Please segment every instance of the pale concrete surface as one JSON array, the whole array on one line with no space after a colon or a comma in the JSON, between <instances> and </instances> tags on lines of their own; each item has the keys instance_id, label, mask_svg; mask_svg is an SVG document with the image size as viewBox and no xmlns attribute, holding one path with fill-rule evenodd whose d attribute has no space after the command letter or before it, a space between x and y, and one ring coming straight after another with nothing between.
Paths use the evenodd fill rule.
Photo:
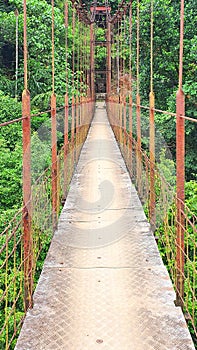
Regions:
<instances>
[{"instance_id":1,"label":"pale concrete surface","mask_svg":"<svg viewBox=\"0 0 197 350\"><path fill-rule=\"evenodd\" d=\"M154 239L136 192L131 182L120 152L108 123L103 103L99 103L87 140L83 148L77 168L71 184L70 191L59 221L58 229L55 233L34 297L34 308L28 312L15 350L92 350L96 349L131 350L192 350L194 347L180 308L175 307L174 303L175 295L167 272L162 262Z\"/></svg>"}]
</instances>

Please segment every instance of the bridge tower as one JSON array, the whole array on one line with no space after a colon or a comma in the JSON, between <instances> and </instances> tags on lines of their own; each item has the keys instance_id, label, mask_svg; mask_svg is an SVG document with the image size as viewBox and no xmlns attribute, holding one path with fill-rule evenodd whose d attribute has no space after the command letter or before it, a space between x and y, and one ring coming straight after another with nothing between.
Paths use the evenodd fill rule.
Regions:
<instances>
[{"instance_id":1,"label":"bridge tower","mask_svg":"<svg viewBox=\"0 0 197 350\"><path fill-rule=\"evenodd\" d=\"M91 14L91 23L93 23L99 28L103 28L105 31L105 40L98 40L95 34L95 30L93 28L93 25L91 25L91 66L90 71L91 69L91 90L95 89L96 93L105 93L109 96L111 89L111 25L110 21L111 17L110 18L111 7L107 5L107 1L105 1L105 5L97 5L97 1L94 1L90 8ZM106 47L106 60L102 67L100 66L95 70L95 47ZM93 31L94 30L94 34Z\"/></svg>"}]
</instances>

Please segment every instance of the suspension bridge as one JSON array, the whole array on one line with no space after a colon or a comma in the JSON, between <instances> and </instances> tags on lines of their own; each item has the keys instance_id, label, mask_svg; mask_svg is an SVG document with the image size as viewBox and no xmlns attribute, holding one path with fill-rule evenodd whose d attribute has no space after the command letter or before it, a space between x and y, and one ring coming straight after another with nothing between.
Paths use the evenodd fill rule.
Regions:
<instances>
[{"instance_id":1,"label":"suspension bridge","mask_svg":"<svg viewBox=\"0 0 197 350\"><path fill-rule=\"evenodd\" d=\"M154 38L153 24L154 2L150 1L150 99L148 105L142 105L140 98L140 4L122 1L113 14L107 0L101 7L95 0L87 10L80 0L65 3L65 26L66 68L70 63L73 73L72 83L75 93L70 94L68 70L65 74L66 88L63 107L57 105L55 91L55 13L53 0L51 17L52 31L51 39L52 55L52 89L50 109L35 114L31 112L28 84L27 8L24 0L24 89L22 99L22 115L20 119L1 124L1 128L13 123L22 122L23 140L23 205L1 234L1 268L3 279L1 298L1 307L4 317L1 327L2 348L19 350L36 349L140 349L195 349L197 305L196 286L196 218L186 205L184 196L185 118L195 123L196 120L185 115L182 81L184 1L180 1L180 46L178 91L176 101L176 113L157 109L154 100L153 44ZM155 155L155 129L154 118L155 112L167 114L176 119L177 146L176 153L176 192L160 172ZM51 118L51 167L47 169L32 184L31 165L31 119L47 112ZM149 126L149 150L142 150L141 115L147 115ZM133 13L136 9L136 78L132 77L132 65ZM46 238L51 242L37 285L35 285L39 263ZM96 67L96 52L99 48L105 48L105 66ZM72 28L73 43L71 63L68 54L68 26ZM61 124L64 138L62 149L57 148L57 131ZM104 39L97 38L97 28L104 30ZM81 71L80 84L75 81L75 71ZM81 35L78 45L76 50L76 35ZM113 56L114 47L118 53ZM159 250L162 250L163 262Z\"/></svg>"}]
</instances>

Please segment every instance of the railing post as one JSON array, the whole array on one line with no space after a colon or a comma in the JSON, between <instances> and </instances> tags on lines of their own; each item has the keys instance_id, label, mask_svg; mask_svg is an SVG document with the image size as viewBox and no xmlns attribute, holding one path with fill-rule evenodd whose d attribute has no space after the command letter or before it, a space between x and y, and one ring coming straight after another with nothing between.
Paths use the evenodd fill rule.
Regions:
<instances>
[{"instance_id":1,"label":"railing post","mask_svg":"<svg viewBox=\"0 0 197 350\"><path fill-rule=\"evenodd\" d=\"M26 0L24 0L23 4L24 18L24 90L22 96L22 113L23 119L22 123L23 143L23 214L22 218L23 226L23 233L24 255L24 296L25 312L33 306L33 301L32 297L33 291L33 254L31 224L31 128L30 105L30 94L28 90L28 82L27 75L28 71L27 66L28 57L27 38L27 15Z\"/></svg>"},{"instance_id":2,"label":"railing post","mask_svg":"<svg viewBox=\"0 0 197 350\"><path fill-rule=\"evenodd\" d=\"M57 214L58 216L57 209L57 195L58 197L57 190L57 144L56 125L56 95L52 92L51 99L51 137L52 157L52 216L53 230L55 230L57 225Z\"/></svg>"},{"instance_id":3,"label":"railing post","mask_svg":"<svg viewBox=\"0 0 197 350\"><path fill-rule=\"evenodd\" d=\"M125 159L126 159L126 151L127 141L126 130L127 132L126 127L126 96L124 91L123 93L123 136L124 134L123 138L124 136L123 143L123 151Z\"/></svg>"},{"instance_id":4,"label":"railing post","mask_svg":"<svg viewBox=\"0 0 197 350\"><path fill-rule=\"evenodd\" d=\"M137 45L136 50L137 48L136 57L136 91L137 89L136 96L136 108L137 128L137 133L136 154L136 167L137 187L139 195L139 197L141 197L142 191L142 164L141 143L141 116L140 95L140 2L141 1L137 0Z\"/></svg>"},{"instance_id":5,"label":"railing post","mask_svg":"<svg viewBox=\"0 0 197 350\"><path fill-rule=\"evenodd\" d=\"M75 141L76 149L76 162L78 161L79 155L79 98L80 97L76 96L76 143Z\"/></svg>"},{"instance_id":6,"label":"railing post","mask_svg":"<svg viewBox=\"0 0 197 350\"><path fill-rule=\"evenodd\" d=\"M69 108L68 87L68 11L68 0L65 0L64 14L65 34L65 58L66 68L65 72L66 84L66 92L64 98L64 177L63 196L63 200L64 202L67 196L68 186L68 122Z\"/></svg>"},{"instance_id":7,"label":"railing post","mask_svg":"<svg viewBox=\"0 0 197 350\"><path fill-rule=\"evenodd\" d=\"M82 136L82 98L80 95L79 100L79 134L78 138L79 146L80 147L79 152L81 151L82 139L81 134Z\"/></svg>"},{"instance_id":8,"label":"railing post","mask_svg":"<svg viewBox=\"0 0 197 350\"><path fill-rule=\"evenodd\" d=\"M82 95L80 98L80 145L84 144L83 143L83 139L84 125L84 119L83 121L84 117L84 98Z\"/></svg>"},{"instance_id":9,"label":"railing post","mask_svg":"<svg viewBox=\"0 0 197 350\"><path fill-rule=\"evenodd\" d=\"M141 95L137 94L137 109L136 113L137 117L137 134L136 153L136 163L137 181L137 187L139 194L139 196L141 196L142 190L142 165L141 146L141 115L140 100L140 96Z\"/></svg>"},{"instance_id":10,"label":"railing post","mask_svg":"<svg viewBox=\"0 0 197 350\"><path fill-rule=\"evenodd\" d=\"M64 116L64 200L66 199L67 195L68 176L68 114L69 110L68 101L68 95L66 92L64 102L65 103Z\"/></svg>"},{"instance_id":11,"label":"railing post","mask_svg":"<svg viewBox=\"0 0 197 350\"><path fill-rule=\"evenodd\" d=\"M150 156L150 189L149 210L149 214L151 227L154 231L155 229L156 220L155 207L155 133L154 112L155 102L154 93L150 91L149 97L150 113L149 117L150 121L150 142L149 146Z\"/></svg>"},{"instance_id":12,"label":"railing post","mask_svg":"<svg viewBox=\"0 0 197 350\"><path fill-rule=\"evenodd\" d=\"M132 103L133 105L132 96L132 1L130 2L129 15L129 80L130 84L129 101L129 138L128 157L128 166L131 178L133 175L133 130L133 122Z\"/></svg>"},{"instance_id":13,"label":"railing post","mask_svg":"<svg viewBox=\"0 0 197 350\"><path fill-rule=\"evenodd\" d=\"M130 93L129 98L129 145L128 149L129 155L128 153L129 165L129 171L132 178L133 168L132 170L133 164L132 158L133 154L132 156L133 150L133 133L132 128L133 130L132 119L132 96Z\"/></svg>"},{"instance_id":14,"label":"railing post","mask_svg":"<svg viewBox=\"0 0 197 350\"><path fill-rule=\"evenodd\" d=\"M75 160L75 146L74 142L75 138L75 98L76 97L72 96L72 114L71 131L71 141L72 157L72 173L73 175Z\"/></svg>"},{"instance_id":15,"label":"railing post","mask_svg":"<svg viewBox=\"0 0 197 350\"><path fill-rule=\"evenodd\" d=\"M32 259L33 255L32 248L31 218L31 131L30 108L30 95L28 90L24 90L22 96L22 114L24 118L22 123L23 137L23 229L24 251L24 281L25 303L25 310L32 307L33 302L32 301L33 282L32 271Z\"/></svg>"},{"instance_id":16,"label":"railing post","mask_svg":"<svg viewBox=\"0 0 197 350\"><path fill-rule=\"evenodd\" d=\"M118 97L117 95L113 98L115 98L114 105L113 115L114 117L114 122L116 135L116 139L118 140L119 130L119 116L118 112L119 114L118 109L119 104L118 101Z\"/></svg>"},{"instance_id":17,"label":"railing post","mask_svg":"<svg viewBox=\"0 0 197 350\"><path fill-rule=\"evenodd\" d=\"M60 211L60 200L63 198L60 198L61 188L61 158L60 160L61 155L59 154L57 157L57 221L58 219L58 214Z\"/></svg>"},{"instance_id":18,"label":"railing post","mask_svg":"<svg viewBox=\"0 0 197 350\"><path fill-rule=\"evenodd\" d=\"M122 95L120 92L119 97L119 107L118 105L119 109L119 127L120 125L119 134L119 140L120 148L122 151L123 137L123 128L122 113Z\"/></svg>"},{"instance_id":19,"label":"railing post","mask_svg":"<svg viewBox=\"0 0 197 350\"><path fill-rule=\"evenodd\" d=\"M150 139L149 143L150 163L150 178L149 193L150 191L149 198L149 217L152 230L155 231L156 225L156 204L155 181L155 122L154 115L155 101L155 97L153 87L153 80L154 76L153 72L154 44L153 46L154 40L154 0L151 0L151 4L150 29L151 33L150 38L150 83L149 106L149 117Z\"/></svg>"}]
</instances>

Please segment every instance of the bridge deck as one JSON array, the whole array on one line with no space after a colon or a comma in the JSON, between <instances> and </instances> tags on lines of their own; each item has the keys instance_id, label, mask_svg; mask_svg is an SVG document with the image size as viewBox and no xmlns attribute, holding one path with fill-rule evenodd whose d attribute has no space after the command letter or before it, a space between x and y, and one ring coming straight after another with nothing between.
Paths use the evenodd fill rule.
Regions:
<instances>
[{"instance_id":1,"label":"bridge deck","mask_svg":"<svg viewBox=\"0 0 197 350\"><path fill-rule=\"evenodd\" d=\"M167 272L160 258L156 244L136 192L131 182L123 160L107 120L106 113L102 103L99 103L87 140L83 148L77 168L70 187L70 191L59 221L58 229L55 233L34 297L34 308L28 312L15 350L39 350L43 349L86 350L102 349L133 350L151 349L160 350L178 350L194 349L182 312L174 304L175 295Z\"/></svg>"}]
</instances>

